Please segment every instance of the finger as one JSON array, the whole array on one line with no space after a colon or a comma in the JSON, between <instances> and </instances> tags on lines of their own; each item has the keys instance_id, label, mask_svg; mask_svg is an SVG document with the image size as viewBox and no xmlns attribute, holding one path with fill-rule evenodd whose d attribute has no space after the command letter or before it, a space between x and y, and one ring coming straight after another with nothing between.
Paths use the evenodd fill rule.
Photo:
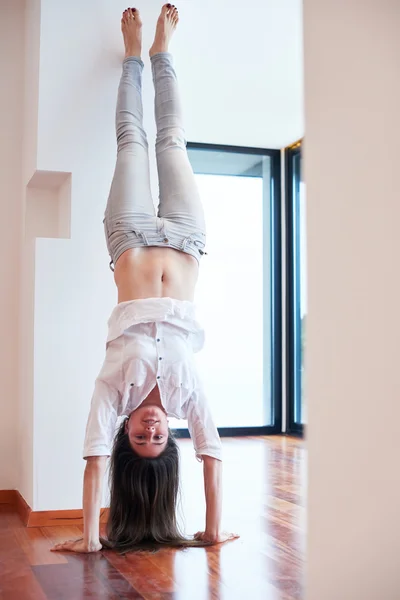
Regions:
<instances>
[{"instance_id":1,"label":"finger","mask_svg":"<svg viewBox=\"0 0 400 600\"><path fill-rule=\"evenodd\" d=\"M84 538L80 538L76 539L71 539L59 544L59 546L66 547L74 546L76 544L82 541L83 539Z\"/></svg>"},{"instance_id":2,"label":"finger","mask_svg":"<svg viewBox=\"0 0 400 600\"><path fill-rule=\"evenodd\" d=\"M63 542L58 544L54 547L57 549L60 549L64 547L67 543L68 542Z\"/></svg>"},{"instance_id":3,"label":"finger","mask_svg":"<svg viewBox=\"0 0 400 600\"><path fill-rule=\"evenodd\" d=\"M55 548L59 551L70 551L72 546L75 544L75 540L69 540L65 542L58 544Z\"/></svg>"},{"instance_id":4,"label":"finger","mask_svg":"<svg viewBox=\"0 0 400 600\"><path fill-rule=\"evenodd\" d=\"M222 543L230 541L232 541L239 538L240 536L236 534L227 534L223 536L221 540Z\"/></svg>"},{"instance_id":5,"label":"finger","mask_svg":"<svg viewBox=\"0 0 400 600\"><path fill-rule=\"evenodd\" d=\"M57 549L59 551L65 551L69 550L69 547L67 543L63 544L60 544Z\"/></svg>"}]
</instances>

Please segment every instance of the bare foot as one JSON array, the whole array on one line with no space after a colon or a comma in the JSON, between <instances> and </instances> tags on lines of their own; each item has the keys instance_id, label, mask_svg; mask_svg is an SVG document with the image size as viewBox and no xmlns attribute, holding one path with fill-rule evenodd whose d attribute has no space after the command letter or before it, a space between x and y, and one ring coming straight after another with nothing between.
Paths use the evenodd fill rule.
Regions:
<instances>
[{"instance_id":1,"label":"bare foot","mask_svg":"<svg viewBox=\"0 0 400 600\"><path fill-rule=\"evenodd\" d=\"M158 18L154 42L149 53L150 57L157 53L168 51L169 43L179 21L178 11L174 5L167 4L163 6L159 19Z\"/></svg>"},{"instance_id":2,"label":"bare foot","mask_svg":"<svg viewBox=\"0 0 400 600\"><path fill-rule=\"evenodd\" d=\"M123 35L125 46L125 58L130 57L141 57L142 39L142 23L139 11L134 8L128 8L123 13L121 21L121 28Z\"/></svg>"}]
</instances>

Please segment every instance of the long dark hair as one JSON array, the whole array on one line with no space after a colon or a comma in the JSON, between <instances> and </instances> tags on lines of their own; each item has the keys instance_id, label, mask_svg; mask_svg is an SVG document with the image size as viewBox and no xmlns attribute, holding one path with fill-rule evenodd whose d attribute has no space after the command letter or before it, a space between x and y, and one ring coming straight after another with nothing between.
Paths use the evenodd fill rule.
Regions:
<instances>
[{"instance_id":1,"label":"long dark hair","mask_svg":"<svg viewBox=\"0 0 400 600\"><path fill-rule=\"evenodd\" d=\"M111 458L110 471L110 507L107 528L107 540L102 540L103 545L124 552L135 550L156 550L164 546L184 547L193 546L206 546L206 543L186 538L180 530L177 520L177 509L180 487L180 458L178 445L170 431L165 450L155 458L142 457L132 449L123 421L115 437Z\"/></svg>"}]
</instances>

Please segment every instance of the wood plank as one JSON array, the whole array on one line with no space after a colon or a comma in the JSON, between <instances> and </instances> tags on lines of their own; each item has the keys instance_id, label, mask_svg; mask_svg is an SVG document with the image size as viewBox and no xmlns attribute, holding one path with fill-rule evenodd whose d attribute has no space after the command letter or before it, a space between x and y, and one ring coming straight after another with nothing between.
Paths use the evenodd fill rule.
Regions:
<instances>
[{"instance_id":1,"label":"wood plank","mask_svg":"<svg viewBox=\"0 0 400 600\"><path fill-rule=\"evenodd\" d=\"M47 536L45 534L41 528L25 528L21 522L19 526L14 528L14 534L30 565L34 566L50 564L65 564L68 562L63 554L51 552L51 549L54 545L51 539Z\"/></svg>"},{"instance_id":2,"label":"wood plank","mask_svg":"<svg viewBox=\"0 0 400 600\"><path fill-rule=\"evenodd\" d=\"M176 584L175 598L184 600L186 598L193 598L193 600L205 600L209 598L217 600L230 597L228 593L233 591L221 581L221 548L216 547L207 549L191 549L187 551L176 553L174 564L174 577Z\"/></svg>"},{"instance_id":3,"label":"wood plank","mask_svg":"<svg viewBox=\"0 0 400 600\"><path fill-rule=\"evenodd\" d=\"M41 511L31 511L27 525L29 527L41 527L64 526L78 526L83 525L83 509L73 509L69 510ZM109 509L104 507L101 511L100 520L101 523L106 523L108 518Z\"/></svg>"},{"instance_id":4,"label":"wood plank","mask_svg":"<svg viewBox=\"0 0 400 600\"><path fill-rule=\"evenodd\" d=\"M106 551L104 554L113 567L124 576L136 591L140 593L145 600L162 600L166 594L172 594L176 588L173 575L173 571L174 551L160 551L162 561L169 563L167 569L162 570L159 566L155 566L151 555L147 553L134 553L122 556L114 552Z\"/></svg>"},{"instance_id":5,"label":"wood plank","mask_svg":"<svg viewBox=\"0 0 400 600\"><path fill-rule=\"evenodd\" d=\"M98 600L119 600L123 598L130 600L142 600L142 596L134 590L118 571L116 571L100 553L86 555L70 554L68 558L68 563L64 565L45 565L32 567L36 577L49 599L75 600L83 598L94 598Z\"/></svg>"},{"instance_id":6,"label":"wood plank","mask_svg":"<svg viewBox=\"0 0 400 600\"><path fill-rule=\"evenodd\" d=\"M125 556L109 551L91 555L58 554L49 552L53 544L82 536L81 515L66 511L60 520L58 511L46 512L38 517L38 522L57 524L50 527L24 527L10 504L0 504L0 600L72 600L125 598L139 600L258 600L299 600L304 597L303 576L305 549L305 489L306 475L304 442L296 438L267 437L224 440L224 527L238 532L242 538L228 544L207 549L195 548L182 551L166 549L154 554L132 554ZM193 463L193 448L189 439L179 442L182 456L182 485L184 492L184 509L189 532L200 529L204 521L204 507L201 466Z\"/></svg>"},{"instance_id":7,"label":"wood plank","mask_svg":"<svg viewBox=\"0 0 400 600\"><path fill-rule=\"evenodd\" d=\"M61 525L60 526L46 527L40 528L43 536L47 538L51 549L55 545L70 539L77 539L83 536L83 528L80 526L71 525L67 526ZM63 556L69 556L66 552Z\"/></svg>"},{"instance_id":8,"label":"wood plank","mask_svg":"<svg viewBox=\"0 0 400 600\"><path fill-rule=\"evenodd\" d=\"M18 519L14 508L8 505L0 505L0 596L1 600L47 600L46 596L35 576L17 540L13 529L14 523L14 519Z\"/></svg>"}]
</instances>

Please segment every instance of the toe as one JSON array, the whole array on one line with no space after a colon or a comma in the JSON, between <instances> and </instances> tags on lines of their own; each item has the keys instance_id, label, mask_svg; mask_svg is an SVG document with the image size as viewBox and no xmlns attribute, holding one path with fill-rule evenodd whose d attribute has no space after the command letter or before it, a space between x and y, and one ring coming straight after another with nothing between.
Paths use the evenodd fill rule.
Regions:
<instances>
[{"instance_id":1,"label":"toe","mask_svg":"<svg viewBox=\"0 0 400 600\"><path fill-rule=\"evenodd\" d=\"M139 10L135 8L136 9L131 9L135 12L133 12L133 17L136 23L136 24L140 26L142 24L141 15Z\"/></svg>"},{"instance_id":2,"label":"toe","mask_svg":"<svg viewBox=\"0 0 400 600\"><path fill-rule=\"evenodd\" d=\"M177 23L179 19L178 11L174 6L173 11L170 15L172 21L175 25Z\"/></svg>"}]
</instances>

